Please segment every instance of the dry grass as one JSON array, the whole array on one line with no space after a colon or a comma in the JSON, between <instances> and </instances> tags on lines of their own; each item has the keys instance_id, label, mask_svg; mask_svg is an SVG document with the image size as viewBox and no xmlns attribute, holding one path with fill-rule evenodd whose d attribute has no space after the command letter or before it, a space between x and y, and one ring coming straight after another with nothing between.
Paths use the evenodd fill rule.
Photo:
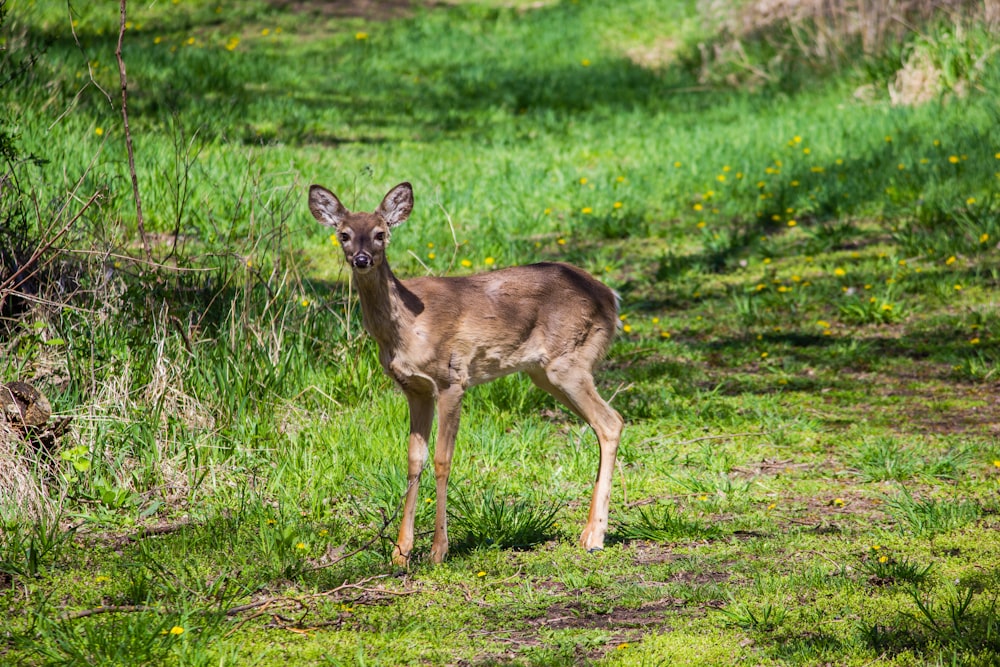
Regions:
<instances>
[{"instance_id":1,"label":"dry grass","mask_svg":"<svg viewBox=\"0 0 1000 667\"><path fill-rule=\"evenodd\" d=\"M44 477L37 474L35 463L27 454L30 444L22 438L19 432L3 420L0 415L0 508L4 509L4 519L34 520L51 513L50 495L45 487Z\"/></svg>"}]
</instances>

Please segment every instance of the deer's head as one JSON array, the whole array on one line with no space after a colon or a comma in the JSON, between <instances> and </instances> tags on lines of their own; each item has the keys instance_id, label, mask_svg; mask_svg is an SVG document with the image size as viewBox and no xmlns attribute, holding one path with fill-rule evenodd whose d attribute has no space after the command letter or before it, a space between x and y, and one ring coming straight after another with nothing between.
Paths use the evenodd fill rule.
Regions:
<instances>
[{"instance_id":1,"label":"deer's head","mask_svg":"<svg viewBox=\"0 0 1000 667\"><path fill-rule=\"evenodd\" d=\"M373 213L360 212L352 213L345 208L336 195L319 185L311 185L309 199L310 212L321 224L335 228L338 240L349 264L356 273L365 274L385 262L385 249L388 245L392 229L406 220L413 209L413 194L411 184L404 182L394 187L388 192L379 206Z\"/></svg>"}]
</instances>

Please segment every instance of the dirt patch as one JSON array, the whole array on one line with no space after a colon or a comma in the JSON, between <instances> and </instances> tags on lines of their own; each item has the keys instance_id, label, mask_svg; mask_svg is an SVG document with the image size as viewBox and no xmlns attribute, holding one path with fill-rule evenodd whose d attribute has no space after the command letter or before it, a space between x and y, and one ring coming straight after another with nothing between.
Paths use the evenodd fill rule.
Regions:
<instances>
[{"instance_id":1,"label":"dirt patch","mask_svg":"<svg viewBox=\"0 0 1000 667\"><path fill-rule=\"evenodd\" d=\"M406 17L411 15L414 4L408 0L270 0L270 4L278 9L295 13L337 18L361 18L379 21Z\"/></svg>"},{"instance_id":2,"label":"dirt patch","mask_svg":"<svg viewBox=\"0 0 1000 667\"><path fill-rule=\"evenodd\" d=\"M556 630L571 629L604 629L623 635L629 630L639 629L648 631L649 627L661 627L666 621L665 615L685 606L686 602L679 598L668 597L657 601L646 603L636 609L628 608L613 609L606 613L595 612L578 603L555 604L549 607L545 616L528 621L532 627Z\"/></svg>"},{"instance_id":3,"label":"dirt patch","mask_svg":"<svg viewBox=\"0 0 1000 667\"><path fill-rule=\"evenodd\" d=\"M812 463L796 463L791 460L786 460L764 459L764 460L742 466L732 467L731 474L736 477L752 478L762 476L776 476L792 474L794 472L802 472L811 470L816 466Z\"/></svg>"},{"instance_id":4,"label":"dirt patch","mask_svg":"<svg viewBox=\"0 0 1000 667\"><path fill-rule=\"evenodd\" d=\"M672 563L680 559L671 549L668 545L652 542L648 542L636 541L629 544L629 549L633 555L633 564L640 566L656 565L663 564Z\"/></svg>"},{"instance_id":5,"label":"dirt patch","mask_svg":"<svg viewBox=\"0 0 1000 667\"><path fill-rule=\"evenodd\" d=\"M1000 383L981 385L934 381L925 374L856 374L844 373L860 386L869 387L874 400L870 403L852 406L865 412L860 418L865 421L872 417L884 419L888 418L897 423L908 432L918 431L940 434L978 433L995 436L1000 435ZM834 402L838 399L826 398L827 402ZM890 400L892 405L879 405ZM947 372L934 367L934 371Z\"/></svg>"}]
</instances>

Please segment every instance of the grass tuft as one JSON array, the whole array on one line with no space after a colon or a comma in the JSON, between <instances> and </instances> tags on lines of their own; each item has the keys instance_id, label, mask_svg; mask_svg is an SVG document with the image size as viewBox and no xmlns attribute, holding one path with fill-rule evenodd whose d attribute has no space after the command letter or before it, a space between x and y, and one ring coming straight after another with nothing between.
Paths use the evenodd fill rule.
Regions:
<instances>
[{"instance_id":1,"label":"grass tuft","mask_svg":"<svg viewBox=\"0 0 1000 667\"><path fill-rule=\"evenodd\" d=\"M457 540L454 547L456 551L493 548L500 549L527 549L554 538L557 534L557 516L561 509L561 502L554 500L547 500L534 494L515 496L504 490L490 487L476 492L458 491L449 500L450 525L456 529Z\"/></svg>"}]
</instances>

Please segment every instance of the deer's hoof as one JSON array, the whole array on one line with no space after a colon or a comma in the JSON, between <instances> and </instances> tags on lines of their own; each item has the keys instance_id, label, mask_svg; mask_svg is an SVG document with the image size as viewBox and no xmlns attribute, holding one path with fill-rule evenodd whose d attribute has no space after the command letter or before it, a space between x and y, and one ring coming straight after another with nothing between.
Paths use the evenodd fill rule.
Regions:
<instances>
[{"instance_id":1,"label":"deer's hoof","mask_svg":"<svg viewBox=\"0 0 1000 667\"><path fill-rule=\"evenodd\" d=\"M407 567L409 564L409 554L404 555L397 545L393 550L393 553L391 559L393 564L400 567Z\"/></svg>"}]
</instances>

